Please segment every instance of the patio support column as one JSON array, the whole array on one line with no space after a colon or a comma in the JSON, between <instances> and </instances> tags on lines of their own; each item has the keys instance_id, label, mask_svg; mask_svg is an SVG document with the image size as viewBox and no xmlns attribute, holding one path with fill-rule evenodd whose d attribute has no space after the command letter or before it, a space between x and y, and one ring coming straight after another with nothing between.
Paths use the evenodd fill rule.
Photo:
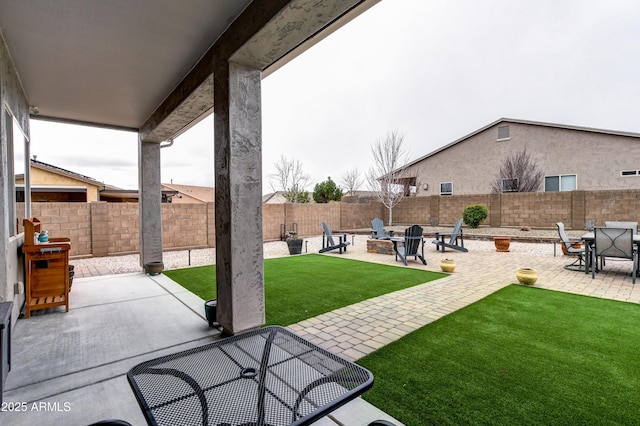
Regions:
<instances>
[{"instance_id":1,"label":"patio support column","mask_svg":"<svg viewBox=\"0 0 640 426\"><path fill-rule=\"evenodd\" d=\"M139 141L139 164L138 171L139 175L140 231L140 255L141 267L150 262L162 262L162 216L161 193L161 182L160 143Z\"/></svg>"},{"instance_id":2,"label":"patio support column","mask_svg":"<svg viewBox=\"0 0 640 426\"><path fill-rule=\"evenodd\" d=\"M224 60L215 60L214 68L215 199L217 310L217 319L227 335L258 327L264 323L264 289L262 211L261 98L261 71L253 68Z\"/></svg>"}]
</instances>

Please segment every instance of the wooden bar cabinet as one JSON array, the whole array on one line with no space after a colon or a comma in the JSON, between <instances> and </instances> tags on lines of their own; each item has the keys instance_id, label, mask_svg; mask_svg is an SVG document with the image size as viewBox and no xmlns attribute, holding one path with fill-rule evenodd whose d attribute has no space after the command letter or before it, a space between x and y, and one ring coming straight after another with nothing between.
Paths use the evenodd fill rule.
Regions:
<instances>
[{"instance_id":1,"label":"wooden bar cabinet","mask_svg":"<svg viewBox=\"0 0 640 426\"><path fill-rule=\"evenodd\" d=\"M69 238L49 238L48 242L38 242L34 236L42 231L40 222L37 218L23 219L25 240L22 250L25 255L26 311L26 318L30 317L31 311L64 305L67 313L69 309L69 292L70 288L69 273L69 253L71 244Z\"/></svg>"}]
</instances>

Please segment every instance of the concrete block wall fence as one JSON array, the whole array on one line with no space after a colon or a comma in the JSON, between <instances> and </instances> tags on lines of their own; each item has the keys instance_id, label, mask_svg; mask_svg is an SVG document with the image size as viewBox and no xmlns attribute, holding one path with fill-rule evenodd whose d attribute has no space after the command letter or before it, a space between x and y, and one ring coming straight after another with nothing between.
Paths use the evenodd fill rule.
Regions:
<instances>
[{"instance_id":1,"label":"concrete block wall fence","mask_svg":"<svg viewBox=\"0 0 640 426\"><path fill-rule=\"evenodd\" d=\"M439 202L439 207L438 211L435 211L433 216L438 218L438 224L442 226L451 225L455 224L463 215L464 208L470 205L481 204L485 204L489 210L489 214L484 223L494 225L491 221L493 212L491 201L489 195L463 195L461 196L441 196Z\"/></svg>"},{"instance_id":2,"label":"concrete block wall fence","mask_svg":"<svg viewBox=\"0 0 640 426\"><path fill-rule=\"evenodd\" d=\"M452 226L460 218L465 207L472 204L486 204L490 213L484 224L494 227L531 227L555 229L555 222L563 221L568 229L584 229L586 221L592 221L596 225L604 225L604 220L640 221L640 189L609 191L580 191L545 193L516 193L452 196L409 197L393 209L393 222L397 225L410 225L416 223L426 227L432 223L442 226ZM139 236L138 203L88 203L32 203L32 214L39 219L52 237L69 237L72 244L70 255L74 257L139 253ZM276 242L280 237L280 225L284 223L289 231L293 222L297 223L300 236L314 236L322 234L321 222L326 222L332 230L370 229L372 218L379 217L387 224L387 209L379 202L358 203L352 202L336 202L325 204L263 204L263 240ZM215 203L200 204L163 204L163 249L168 250L190 248L215 247ZM19 204L17 209L20 225L24 214L24 205Z\"/></svg>"},{"instance_id":3,"label":"concrete block wall fence","mask_svg":"<svg viewBox=\"0 0 640 426\"><path fill-rule=\"evenodd\" d=\"M285 204L285 212L288 225L293 222L296 222L298 226L298 232L300 236L320 235L323 233L321 222L326 222L329 227L332 231L341 229L341 203L335 202L336 203L318 204Z\"/></svg>"}]
</instances>

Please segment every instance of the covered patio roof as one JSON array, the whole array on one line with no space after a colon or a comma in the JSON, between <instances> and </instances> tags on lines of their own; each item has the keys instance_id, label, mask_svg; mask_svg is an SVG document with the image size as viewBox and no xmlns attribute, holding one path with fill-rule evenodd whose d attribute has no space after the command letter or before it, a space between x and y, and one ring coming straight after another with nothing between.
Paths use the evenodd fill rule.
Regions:
<instances>
[{"instance_id":1,"label":"covered patio roof","mask_svg":"<svg viewBox=\"0 0 640 426\"><path fill-rule=\"evenodd\" d=\"M380 0L334 0L319 2L311 1L191 0L184 2L165 0L115 1L42 0L18 1L0 0L0 29L30 104L32 117L141 131L146 140L159 142L176 136L213 110L213 53L217 50L243 46L234 59L241 63L244 57L261 64L264 77ZM235 25L234 38L245 30L246 39L230 40L223 34Z\"/></svg>"}]
</instances>

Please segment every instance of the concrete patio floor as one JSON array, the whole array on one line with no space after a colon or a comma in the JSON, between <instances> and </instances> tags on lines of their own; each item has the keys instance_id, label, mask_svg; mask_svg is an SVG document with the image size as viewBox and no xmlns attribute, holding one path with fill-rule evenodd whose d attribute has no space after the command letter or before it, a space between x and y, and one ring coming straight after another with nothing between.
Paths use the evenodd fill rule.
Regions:
<instances>
[{"instance_id":1,"label":"concrete patio floor","mask_svg":"<svg viewBox=\"0 0 640 426\"><path fill-rule=\"evenodd\" d=\"M138 426L146 424L126 378L126 371L145 360L210 342L219 337L219 332L208 327L204 318L203 301L163 275L152 277L139 273L88 277L75 280L70 298L71 308L67 314L60 308L38 312L31 318L17 320L12 341L12 368L6 381L3 402L27 402L27 411L0 413L0 423L12 425L86 425L102 419L119 418ZM515 272L519 266L538 269L539 277L536 287L636 303L640 303L640 283L631 285L630 262L608 261L606 269L593 278L581 272L569 271L562 267L572 260L563 256L554 257L552 244L511 242L511 252L497 253L489 241L464 241L470 252L448 251L443 255L427 245L425 252L428 265L410 261L409 267L437 270L440 258L454 258L458 264L455 272L444 279L388 294L312 318L290 326L293 331L326 348L347 358L355 360L445 315L470 304L515 281ZM363 426L373 419L389 417L360 398L316 423L320 426L336 425ZM342 255L332 251L328 255L382 263L402 267L392 256L368 253L362 236Z\"/></svg>"}]
</instances>

